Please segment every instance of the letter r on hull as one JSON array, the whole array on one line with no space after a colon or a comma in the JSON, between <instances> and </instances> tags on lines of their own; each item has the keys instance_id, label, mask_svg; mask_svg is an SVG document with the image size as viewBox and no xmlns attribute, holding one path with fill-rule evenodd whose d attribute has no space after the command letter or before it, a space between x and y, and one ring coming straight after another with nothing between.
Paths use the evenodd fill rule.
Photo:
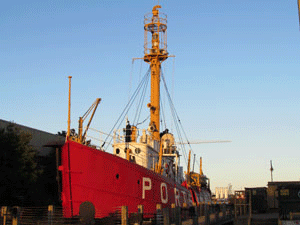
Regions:
<instances>
[{"instance_id":1,"label":"letter r on hull","mask_svg":"<svg viewBox=\"0 0 300 225\"><path fill-rule=\"evenodd\" d=\"M174 188L175 201L175 205L178 206L180 206L180 194L178 189L176 188Z\"/></svg>"}]
</instances>

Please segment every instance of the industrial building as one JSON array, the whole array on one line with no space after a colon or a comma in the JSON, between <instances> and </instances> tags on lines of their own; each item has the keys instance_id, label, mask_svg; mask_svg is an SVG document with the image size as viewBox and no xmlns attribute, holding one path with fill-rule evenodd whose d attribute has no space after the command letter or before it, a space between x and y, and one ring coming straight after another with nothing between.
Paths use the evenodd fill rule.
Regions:
<instances>
[{"instance_id":1,"label":"industrial building","mask_svg":"<svg viewBox=\"0 0 300 225\"><path fill-rule=\"evenodd\" d=\"M30 142L30 145L32 145L34 149L38 152L39 156L45 156L49 154L52 148L59 147L63 145L65 141L65 137L39 130L29 127L18 124L0 119L0 128L4 128L8 126L8 125L12 123L22 131L23 131L27 132L31 134L32 138Z\"/></svg>"}]
</instances>

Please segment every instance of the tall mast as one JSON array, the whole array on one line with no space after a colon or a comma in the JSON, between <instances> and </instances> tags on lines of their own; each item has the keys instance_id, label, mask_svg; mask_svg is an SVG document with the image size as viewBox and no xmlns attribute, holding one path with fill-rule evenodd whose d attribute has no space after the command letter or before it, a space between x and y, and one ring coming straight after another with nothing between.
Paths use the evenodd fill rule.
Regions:
<instances>
[{"instance_id":1,"label":"tall mast","mask_svg":"<svg viewBox=\"0 0 300 225\"><path fill-rule=\"evenodd\" d=\"M150 103L147 104L150 109L150 118L149 131L151 132L153 140L160 141L160 84L161 62L168 58L167 45L167 16L164 14L159 12L160 5L155 5L152 10L152 13L145 15L144 26L145 33L144 54L144 61L150 64L151 72L151 94Z\"/></svg>"},{"instance_id":2,"label":"tall mast","mask_svg":"<svg viewBox=\"0 0 300 225\"><path fill-rule=\"evenodd\" d=\"M69 82L69 90L68 105L68 125L66 138L68 139L70 136L70 129L71 117L70 119L71 115L71 82L72 76L68 76Z\"/></svg>"}]
</instances>

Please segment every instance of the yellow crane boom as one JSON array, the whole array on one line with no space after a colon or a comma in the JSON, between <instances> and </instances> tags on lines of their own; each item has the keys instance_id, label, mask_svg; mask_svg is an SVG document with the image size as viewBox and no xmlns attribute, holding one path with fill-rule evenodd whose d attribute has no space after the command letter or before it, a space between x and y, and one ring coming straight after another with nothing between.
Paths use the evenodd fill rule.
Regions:
<instances>
[{"instance_id":1,"label":"yellow crane boom","mask_svg":"<svg viewBox=\"0 0 300 225\"><path fill-rule=\"evenodd\" d=\"M78 135L77 142L81 143L82 144L84 143L86 138L86 134L88 130L95 113L96 110L101 100L101 98L97 98L96 100L87 111L82 117L79 117L79 122ZM83 134L83 123L84 121L88 116L92 111L92 114L87 125L85 130Z\"/></svg>"}]
</instances>

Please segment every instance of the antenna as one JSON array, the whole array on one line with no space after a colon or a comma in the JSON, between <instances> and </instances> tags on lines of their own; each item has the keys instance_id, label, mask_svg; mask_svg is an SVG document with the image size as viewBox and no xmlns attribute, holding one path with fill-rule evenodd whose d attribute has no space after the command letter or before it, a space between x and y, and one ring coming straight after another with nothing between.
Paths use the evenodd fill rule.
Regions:
<instances>
[{"instance_id":1,"label":"antenna","mask_svg":"<svg viewBox=\"0 0 300 225\"><path fill-rule=\"evenodd\" d=\"M272 160L270 160L270 164L271 178L271 182L273 182L273 169L274 171L272 164Z\"/></svg>"},{"instance_id":2,"label":"antenna","mask_svg":"<svg viewBox=\"0 0 300 225\"><path fill-rule=\"evenodd\" d=\"M194 154L193 169L193 173L194 171L195 159L196 154Z\"/></svg>"}]
</instances>

